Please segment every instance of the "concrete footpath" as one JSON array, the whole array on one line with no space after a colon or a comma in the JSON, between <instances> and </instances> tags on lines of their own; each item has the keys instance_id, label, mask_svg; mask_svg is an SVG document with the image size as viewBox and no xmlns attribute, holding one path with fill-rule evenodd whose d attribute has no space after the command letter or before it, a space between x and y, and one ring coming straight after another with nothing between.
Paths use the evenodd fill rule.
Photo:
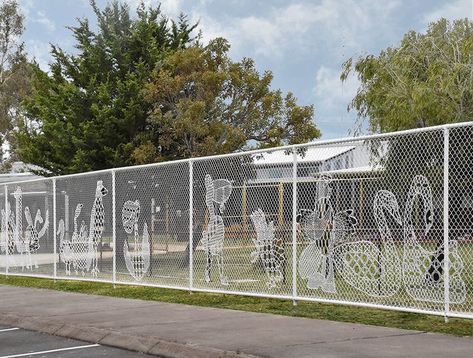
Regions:
<instances>
[{"instance_id":1,"label":"concrete footpath","mask_svg":"<svg viewBox=\"0 0 473 358\"><path fill-rule=\"evenodd\" d=\"M473 357L473 339L446 335L354 324L218 309L128 299L124 299L0 285L0 324L40 331L65 337L128 349L164 357L360 357L429 357Z\"/></svg>"}]
</instances>

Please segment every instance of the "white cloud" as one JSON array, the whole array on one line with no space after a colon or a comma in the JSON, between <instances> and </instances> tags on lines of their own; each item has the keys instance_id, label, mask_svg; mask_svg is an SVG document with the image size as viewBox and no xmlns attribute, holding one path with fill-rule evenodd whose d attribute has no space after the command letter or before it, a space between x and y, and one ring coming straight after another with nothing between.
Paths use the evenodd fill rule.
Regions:
<instances>
[{"instance_id":1,"label":"white cloud","mask_svg":"<svg viewBox=\"0 0 473 358\"><path fill-rule=\"evenodd\" d=\"M160 1L161 5L161 10L162 10L164 14L174 16L179 14L182 10L181 8L182 4L182 0L162 0Z\"/></svg>"},{"instance_id":2,"label":"white cloud","mask_svg":"<svg viewBox=\"0 0 473 358\"><path fill-rule=\"evenodd\" d=\"M26 40L26 48L27 46L29 56L33 59L34 58L39 65L42 70L48 71L48 64L51 60L51 56L49 52L50 50L50 45L42 41L36 40Z\"/></svg>"},{"instance_id":3,"label":"white cloud","mask_svg":"<svg viewBox=\"0 0 473 358\"><path fill-rule=\"evenodd\" d=\"M340 73L340 69L328 67L322 65L317 72L315 80L315 85L313 89L314 98L314 102L316 110L316 121L323 130L324 138L331 138L338 137L343 133L340 133L342 128L346 131L343 135L347 134L352 135L352 132L356 126L356 116L353 112L347 113L347 106L356 94L359 84L358 79L352 75L344 82L339 79Z\"/></svg>"},{"instance_id":4,"label":"white cloud","mask_svg":"<svg viewBox=\"0 0 473 358\"><path fill-rule=\"evenodd\" d=\"M41 10L35 12L35 4L33 0L21 0L19 3L21 12L25 17L27 22L31 22L38 23L44 26L47 32L50 33L55 32L56 28L54 21L47 17L46 13Z\"/></svg>"},{"instance_id":5,"label":"white cloud","mask_svg":"<svg viewBox=\"0 0 473 358\"><path fill-rule=\"evenodd\" d=\"M44 26L47 32L50 33L55 32L56 28L54 21L47 17L46 13L41 10L35 12L35 3L31 0L23 0L19 3L21 12L25 17L26 21L31 22L38 23Z\"/></svg>"},{"instance_id":6,"label":"white cloud","mask_svg":"<svg viewBox=\"0 0 473 358\"><path fill-rule=\"evenodd\" d=\"M27 18L29 18L30 13L33 8L34 8L34 4L33 0L20 0L19 3L20 9L22 14Z\"/></svg>"},{"instance_id":7,"label":"white cloud","mask_svg":"<svg viewBox=\"0 0 473 358\"><path fill-rule=\"evenodd\" d=\"M36 17L30 20L42 24L46 29L49 32L54 32L56 28L55 23L50 19L49 19L43 11L38 11Z\"/></svg>"},{"instance_id":8,"label":"white cloud","mask_svg":"<svg viewBox=\"0 0 473 358\"><path fill-rule=\"evenodd\" d=\"M354 97L359 86L359 80L352 74L343 84L339 77L341 70L327 67L322 65L317 72L315 80L315 86L313 91L316 98L316 104L322 105L326 109L332 109L343 108L345 111L348 104Z\"/></svg>"},{"instance_id":9,"label":"white cloud","mask_svg":"<svg viewBox=\"0 0 473 358\"><path fill-rule=\"evenodd\" d=\"M194 20L200 20L205 40L220 36L229 39L235 52L239 53L241 49L250 47L254 53L268 57L281 56L291 45L298 45L303 49L304 47L330 43L335 47L340 43L351 49L360 49L367 33L369 34L383 26L385 21L400 4L400 0L394 0L379 2L371 0L322 0L318 4L310 3L295 3L279 7L269 8L264 16L254 16L238 17L224 16L218 19L212 17L204 10L194 8L193 14Z\"/></svg>"},{"instance_id":10,"label":"white cloud","mask_svg":"<svg viewBox=\"0 0 473 358\"><path fill-rule=\"evenodd\" d=\"M455 0L448 2L444 2L441 6L434 10L426 14L423 19L425 24L435 21L443 17L451 20L456 19L473 16L473 0Z\"/></svg>"},{"instance_id":11,"label":"white cloud","mask_svg":"<svg viewBox=\"0 0 473 358\"><path fill-rule=\"evenodd\" d=\"M203 30L204 40L209 40L216 37L221 36L230 40L232 47L238 51L240 48L250 46L254 48L254 52L270 57L276 55L280 55L282 50L292 38L293 42L299 36L307 31L311 24L319 20L321 15L314 16L308 8L312 5L292 4L281 8L274 8L268 12L268 16L260 17L256 16L234 17L227 16L220 19L213 18L206 13L200 13L198 10L193 13L194 20L200 20L201 29Z\"/></svg>"},{"instance_id":12,"label":"white cloud","mask_svg":"<svg viewBox=\"0 0 473 358\"><path fill-rule=\"evenodd\" d=\"M161 11L167 16L174 17L178 15L181 11L182 4L182 0L128 0L127 2L131 8L136 8L143 2L146 7L152 6L155 7L159 4L161 4Z\"/></svg>"}]
</instances>

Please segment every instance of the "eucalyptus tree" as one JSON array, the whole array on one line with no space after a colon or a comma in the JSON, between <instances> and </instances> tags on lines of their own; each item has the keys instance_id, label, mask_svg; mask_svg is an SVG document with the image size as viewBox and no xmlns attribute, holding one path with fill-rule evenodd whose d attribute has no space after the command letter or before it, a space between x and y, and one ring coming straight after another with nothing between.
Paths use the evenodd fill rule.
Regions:
<instances>
[{"instance_id":1,"label":"eucalyptus tree","mask_svg":"<svg viewBox=\"0 0 473 358\"><path fill-rule=\"evenodd\" d=\"M347 109L356 111L360 122L367 121L371 132L386 132L473 120L473 22L466 18L450 22L444 19L431 23L425 33L412 31L405 34L398 45L384 49L377 55L368 55L346 61L340 78L345 81L352 73L356 73L361 85ZM373 155L373 160L381 162L385 169L383 177L385 185L396 192L400 200L406 202L407 185L418 172L428 176L434 195L434 236L438 241L438 250L431 260L443 262L443 213L444 133L438 132L397 137L390 140L388 151L381 156ZM468 127L451 130L449 140L449 181L450 237L455 238L463 236L471 225L471 202L473 198L471 160L473 149L473 131ZM373 141L373 154L378 152L379 142Z\"/></svg>"},{"instance_id":2,"label":"eucalyptus tree","mask_svg":"<svg viewBox=\"0 0 473 358\"><path fill-rule=\"evenodd\" d=\"M13 144L11 134L13 129L19 126L24 119L21 105L21 101L29 94L30 84L31 69L24 50L24 45L21 39L24 29L24 17L21 13L18 4L16 0L3 0L0 4L0 139L2 143L7 143L11 146ZM7 169L3 164L3 170Z\"/></svg>"}]
</instances>

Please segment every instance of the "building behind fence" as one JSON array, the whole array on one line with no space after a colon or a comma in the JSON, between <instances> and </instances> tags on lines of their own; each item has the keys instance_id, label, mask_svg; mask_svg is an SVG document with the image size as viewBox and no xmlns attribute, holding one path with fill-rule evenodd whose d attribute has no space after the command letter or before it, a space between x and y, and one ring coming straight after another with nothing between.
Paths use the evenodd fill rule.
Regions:
<instances>
[{"instance_id":1,"label":"building behind fence","mask_svg":"<svg viewBox=\"0 0 473 358\"><path fill-rule=\"evenodd\" d=\"M3 274L149 285L196 291L217 292L338 303L458 317L473 317L473 122L396 133L326 141L271 149L86 173L5 184L1 183L0 202L1 215L0 266Z\"/></svg>"}]
</instances>

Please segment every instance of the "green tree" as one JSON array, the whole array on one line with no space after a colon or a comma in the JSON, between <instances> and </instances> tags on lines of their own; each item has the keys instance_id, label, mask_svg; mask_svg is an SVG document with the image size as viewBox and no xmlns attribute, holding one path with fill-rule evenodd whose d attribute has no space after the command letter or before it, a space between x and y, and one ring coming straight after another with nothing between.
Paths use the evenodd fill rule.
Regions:
<instances>
[{"instance_id":1,"label":"green tree","mask_svg":"<svg viewBox=\"0 0 473 358\"><path fill-rule=\"evenodd\" d=\"M344 65L341 79L346 80L352 72L355 72L361 84L356 95L349 106L349 110L355 110L361 120L368 119L370 130L374 132L384 132L471 120L473 115L473 24L468 18L451 22L442 19L429 25L425 34L411 31L404 35L399 45L385 49L378 56L368 55L356 59L350 58Z\"/></svg>"},{"instance_id":2,"label":"green tree","mask_svg":"<svg viewBox=\"0 0 473 358\"><path fill-rule=\"evenodd\" d=\"M206 46L195 46L178 51L157 67L151 83L147 85L145 92L146 98L153 108L148 120L150 130L143 134L146 139L135 151L136 161L143 163L166 159L174 159L231 152L252 147L271 147L283 144L301 143L319 137L320 133L313 121L314 111L313 106L298 106L292 92L285 95L279 90L270 89L273 76L269 70L260 75L255 68L253 60L246 58L239 62L232 62L228 55L229 45L226 40L219 38L212 41Z\"/></svg>"},{"instance_id":3,"label":"green tree","mask_svg":"<svg viewBox=\"0 0 473 358\"><path fill-rule=\"evenodd\" d=\"M385 49L377 56L369 55L355 59L349 59L344 65L341 79L346 80L352 72L356 73L361 85L348 108L356 111L361 121L367 120L371 132L390 132L406 129L473 120L473 22L465 18L451 22L442 19L429 25L425 34L411 31L404 35L399 45ZM382 162L386 169L385 177L387 181L404 187L417 172L428 176L436 191L438 197L441 197L443 172L443 133L404 136L390 140L388 155L377 156L378 142L372 140L373 160ZM451 169L451 177L455 176L462 163L468 159L463 155L473 146L469 128L455 130L450 137L450 161L455 164Z\"/></svg>"},{"instance_id":4,"label":"green tree","mask_svg":"<svg viewBox=\"0 0 473 358\"><path fill-rule=\"evenodd\" d=\"M135 147L140 145L140 136L148 128L147 118L152 106L143 98L142 88L151 80L150 76L155 66L176 50L187 47L194 42L192 35L196 25L190 25L185 16L181 15L177 21L172 21L161 13L160 8L147 8L142 4L138 7L136 18L131 17L129 7L125 4L114 1L101 11L93 0L91 4L97 18L97 31L91 28L87 19L78 19L78 26L70 27L76 42L77 54L69 54L60 48L52 45L53 60L48 74L35 65L32 81L32 95L23 102L31 125L21 127L16 134L17 152L23 161L38 165L54 174L65 174L134 164L133 154Z\"/></svg>"},{"instance_id":5,"label":"green tree","mask_svg":"<svg viewBox=\"0 0 473 358\"><path fill-rule=\"evenodd\" d=\"M371 132L386 132L473 120L473 22L465 18L451 22L442 19L429 25L425 34L411 31L404 35L399 45L385 49L377 56L371 55L349 60L345 63L340 79L345 80L355 71L361 84L357 93L347 109L357 111L360 123L367 119ZM374 154L371 160L383 163L384 169L382 177L382 186L395 191L400 202L406 202L410 182L415 175L422 174L428 178L432 188L434 199L434 226L429 238L437 240L437 250L431 260L443 262L443 215L444 133L437 131L390 138L388 144L377 141L370 142ZM472 210L466 207L473 196L473 187L471 163L471 154L473 150L473 131L469 126L450 130L449 179L449 236L454 239L470 234ZM383 146L388 149L382 156L375 153ZM434 269L432 264L429 273ZM438 276L434 281L442 279Z\"/></svg>"},{"instance_id":6,"label":"green tree","mask_svg":"<svg viewBox=\"0 0 473 358\"><path fill-rule=\"evenodd\" d=\"M23 120L23 113L20 104L23 98L29 94L30 85L29 81L31 74L31 67L27 60L24 48L23 43L19 41L24 30L23 22L24 18L19 10L19 6L16 0L2 0L0 7L0 145L6 142L11 144L11 134L12 130L20 125ZM5 166L9 161L7 160L2 163L3 170L6 170Z\"/></svg>"},{"instance_id":7,"label":"green tree","mask_svg":"<svg viewBox=\"0 0 473 358\"><path fill-rule=\"evenodd\" d=\"M23 102L31 125L23 125L16 134L17 151L23 161L38 165L53 174L64 174L202 155L229 152L253 146L267 147L285 143L296 143L319 137L319 132L313 122L313 108L309 106L298 106L293 94L282 95L281 91L270 89L272 74L268 71L261 75L256 70L253 62L250 58L234 64L228 57L228 43L220 38L204 47L193 34L197 24L189 24L184 14L175 22L162 15L159 8L147 8L142 4L138 9L136 18L131 18L128 6L116 1L101 10L91 1L98 23L98 31L91 30L88 19L81 19L77 27L70 27L76 41L77 54L69 54L56 46L52 47L53 61L47 74L35 65L32 83L32 95Z\"/></svg>"}]
</instances>

